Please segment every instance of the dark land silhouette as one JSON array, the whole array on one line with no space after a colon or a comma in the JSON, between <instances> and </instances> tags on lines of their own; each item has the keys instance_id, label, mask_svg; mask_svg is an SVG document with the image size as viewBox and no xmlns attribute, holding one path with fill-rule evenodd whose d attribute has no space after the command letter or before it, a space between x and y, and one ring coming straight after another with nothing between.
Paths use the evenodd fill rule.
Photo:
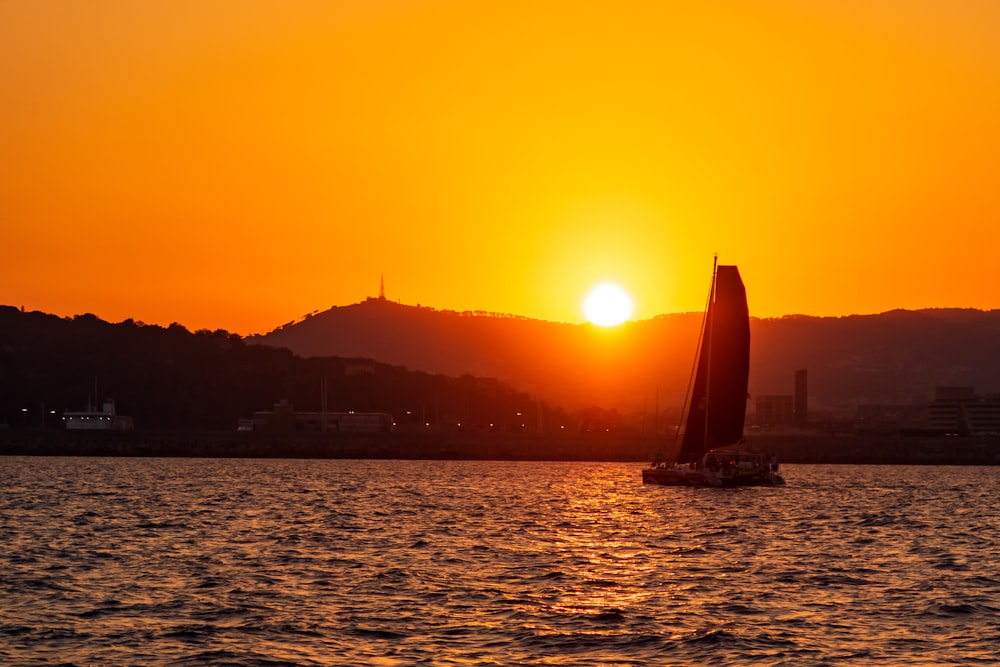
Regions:
<instances>
[{"instance_id":1,"label":"dark land silhouette","mask_svg":"<svg viewBox=\"0 0 1000 667\"><path fill-rule=\"evenodd\" d=\"M118 412L132 417L137 430L168 429L214 429L235 431L238 421L258 410L269 410L278 400L288 400L299 412L321 409L321 384L326 377L326 406L330 411L390 412L404 428L429 422L463 422L470 428L516 429L535 428L537 418L568 424L572 417L496 380L469 376L448 377L358 358L323 357L306 359L282 348L248 344L239 336L221 330L190 332L178 324L163 327L130 321L112 324L87 314L66 319L37 312L24 313L9 307L0 307L0 422L11 428L61 427L62 411L82 409L97 390L97 404L109 396L116 400Z\"/></svg>"},{"instance_id":2,"label":"dark land silhouette","mask_svg":"<svg viewBox=\"0 0 1000 667\"><path fill-rule=\"evenodd\" d=\"M658 402L661 423L676 424L689 379L702 319L701 313L666 315L608 330L590 325L561 324L515 317L437 310L370 298L362 303L325 310L248 341L286 347L304 356L335 354L368 357L414 369L450 375L470 374L494 377L550 403L576 409L593 404L631 415L646 413L648 422ZM774 319L751 318L751 398L764 394L793 394L795 370L807 369L810 411L815 420L848 420L856 416L858 404L896 404L921 406L932 399L935 386L971 386L984 393L1000 391L1000 310L934 309L839 317L788 316Z\"/></svg>"},{"instance_id":3,"label":"dark land silhouette","mask_svg":"<svg viewBox=\"0 0 1000 667\"><path fill-rule=\"evenodd\" d=\"M671 436L679 417L702 315L668 315L610 330L505 316L441 311L372 299L359 304L331 309L257 337L244 338L221 330L191 332L177 324L165 327L134 322L108 323L90 314L66 318L0 306L0 423L4 453L158 455L284 456L644 460ZM795 316L751 321L751 392L792 394L795 369L809 369L810 408L818 420L839 410L849 425L860 404L927 400L937 385L971 385L983 392L996 392L1000 377L1000 311L928 310L833 318ZM790 461L849 462L997 463L997 438L974 439L957 449L954 438L877 440L831 437L829 432L804 449L799 439L749 439ZM399 423L391 437L353 434L320 441L306 433L236 433L237 421L286 398L298 411L319 411L324 377L329 411L389 411ZM133 417L135 433L65 433L61 418L63 410L79 410L96 397L114 397L120 413Z\"/></svg>"}]
</instances>

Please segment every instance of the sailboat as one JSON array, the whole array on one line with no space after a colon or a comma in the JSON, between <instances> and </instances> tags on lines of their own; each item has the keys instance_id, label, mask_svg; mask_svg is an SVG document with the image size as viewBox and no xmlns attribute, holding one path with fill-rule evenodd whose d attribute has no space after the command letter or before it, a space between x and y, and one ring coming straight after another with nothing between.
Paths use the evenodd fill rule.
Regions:
<instances>
[{"instance_id":1,"label":"sailboat","mask_svg":"<svg viewBox=\"0 0 1000 667\"><path fill-rule=\"evenodd\" d=\"M742 448L749 374L750 332L746 291L737 267L716 263L695 366L694 380L689 392L679 450L674 458L663 461L659 453L651 465L642 471L643 483L676 486L748 486L785 484L784 479L777 473L777 462L771 457Z\"/></svg>"}]
</instances>

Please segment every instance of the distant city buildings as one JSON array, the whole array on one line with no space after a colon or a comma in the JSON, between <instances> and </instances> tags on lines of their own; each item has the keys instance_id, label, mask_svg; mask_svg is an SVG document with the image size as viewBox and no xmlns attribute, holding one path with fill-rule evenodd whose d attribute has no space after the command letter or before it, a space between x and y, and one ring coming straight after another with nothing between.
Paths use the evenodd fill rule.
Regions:
<instances>
[{"instance_id":1,"label":"distant city buildings","mask_svg":"<svg viewBox=\"0 0 1000 667\"><path fill-rule=\"evenodd\" d=\"M1000 394L982 395L976 394L973 387L957 386L935 387L935 397L928 407L928 418L930 429L948 434L961 435L1000 435Z\"/></svg>"},{"instance_id":2,"label":"distant city buildings","mask_svg":"<svg viewBox=\"0 0 1000 667\"><path fill-rule=\"evenodd\" d=\"M907 434L979 436L1000 436L1000 394L977 394L974 388L969 386L935 386L933 401L928 403L925 397L887 403L857 402L855 415L832 419L823 417L809 421L807 370L797 370L794 375L794 395L766 394L756 396L754 401L755 413L752 428L773 432L806 430L830 433Z\"/></svg>"},{"instance_id":3,"label":"distant city buildings","mask_svg":"<svg viewBox=\"0 0 1000 667\"><path fill-rule=\"evenodd\" d=\"M90 405L84 411L64 411L63 416L67 430L133 430L133 422L131 417L116 414L115 402L111 399L107 399L100 410L96 406Z\"/></svg>"},{"instance_id":4,"label":"distant city buildings","mask_svg":"<svg viewBox=\"0 0 1000 667\"><path fill-rule=\"evenodd\" d=\"M755 417L757 425L763 427L786 427L794 425L800 427L808 426L808 395L807 370L797 370L794 376L794 395L760 395L755 398Z\"/></svg>"}]
</instances>

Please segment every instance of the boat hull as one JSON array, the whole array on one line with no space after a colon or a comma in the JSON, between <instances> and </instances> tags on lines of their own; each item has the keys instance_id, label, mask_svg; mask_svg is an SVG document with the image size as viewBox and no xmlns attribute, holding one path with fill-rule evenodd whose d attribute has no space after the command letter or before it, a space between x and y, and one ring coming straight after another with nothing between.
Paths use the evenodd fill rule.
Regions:
<instances>
[{"instance_id":1,"label":"boat hull","mask_svg":"<svg viewBox=\"0 0 1000 667\"><path fill-rule=\"evenodd\" d=\"M779 475L775 473L758 474L752 475L726 474L710 471L692 470L681 468L656 467L643 469L642 478L644 484L667 486L708 487L767 486L779 486L785 484L785 480Z\"/></svg>"},{"instance_id":2,"label":"boat hull","mask_svg":"<svg viewBox=\"0 0 1000 667\"><path fill-rule=\"evenodd\" d=\"M708 485L704 476L699 472L685 469L664 467L645 468L642 472L643 484L652 484L666 486L704 486Z\"/></svg>"}]
</instances>

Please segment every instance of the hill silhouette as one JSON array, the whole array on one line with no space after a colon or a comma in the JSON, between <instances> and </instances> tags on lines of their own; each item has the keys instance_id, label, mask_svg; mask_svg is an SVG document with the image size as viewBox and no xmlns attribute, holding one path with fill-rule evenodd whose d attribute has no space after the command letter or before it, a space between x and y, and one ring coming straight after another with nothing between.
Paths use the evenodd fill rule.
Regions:
<instances>
[{"instance_id":1,"label":"hill silhouette","mask_svg":"<svg viewBox=\"0 0 1000 667\"><path fill-rule=\"evenodd\" d=\"M588 324L568 324L477 312L456 312L370 299L355 305L331 308L247 341L288 348L304 356L335 354L366 356L413 369L455 376L466 373L496 378L548 401L572 409L593 406L613 407L634 412L647 411L651 417L655 407L680 406L683 401L702 317L698 314L678 314L608 329Z\"/></svg>"},{"instance_id":2,"label":"hill silhouette","mask_svg":"<svg viewBox=\"0 0 1000 667\"><path fill-rule=\"evenodd\" d=\"M287 397L299 410L319 410L321 378L328 378L330 410L390 411L403 423L459 423L518 428L514 415L528 416L529 429L557 424L609 427L637 432L663 431L678 424L702 319L699 313L668 315L609 329L471 312L461 313L371 299L358 304L333 308L248 340L221 330L190 332L178 324L162 327L127 320L114 325L89 314L66 318L0 306L0 424L33 426L48 418L50 427L64 409L81 409L99 386L99 400L111 395L140 428L233 428L237 420ZM751 395L792 393L794 371L808 369L810 408L814 418L853 419L859 404L922 404L931 398L935 385L965 385L983 393L1000 392L1000 311L940 309L833 318L800 316L751 320Z\"/></svg>"},{"instance_id":3,"label":"hill silhouette","mask_svg":"<svg viewBox=\"0 0 1000 667\"><path fill-rule=\"evenodd\" d=\"M61 427L62 411L83 409L87 402L113 397L120 413L133 417L137 429L218 429L235 431L238 419L249 416L256 410L267 410L280 399L288 399L299 410L320 410L322 380L327 379L327 408L332 411L381 411L393 413L403 428L430 420L437 422L466 422L472 426L494 424L497 429L516 429L524 422L533 429L540 418L551 424L572 423L569 417L494 379L430 374L365 359L328 356L306 359L286 349L247 344L240 336L222 330L191 332L178 324L162 327L128 320L114 325L89 314L66 318L0 306L0 424L14 428Z\"/></svg>"},{"instance_id":4,"label":"hill silhouette","mask_svg":"<svg viewBox=\"0 0 1000 667\"><path fill-rule=\"evenodd\" d=\"M328 309L247 341L288 348L303 356L329 355L364 356L418 370L456 376L466 373L496 378L544 400L573 409L593 404L632 414L652 414L657 404L668 422L682 406L702 319L701 313L666 315L607 330L587 324L566 324L484 313L446 311L371 298L361 303ZM982 392L1000 392L1000 310L933 309L838 317L789 316L771 319L751 318L751 394L792 394L795 370L808 370L811 413L836 418L851 418L859 403L923 403L931 399L935 385L968 385Z\"/></svg>"}]
</instances>

